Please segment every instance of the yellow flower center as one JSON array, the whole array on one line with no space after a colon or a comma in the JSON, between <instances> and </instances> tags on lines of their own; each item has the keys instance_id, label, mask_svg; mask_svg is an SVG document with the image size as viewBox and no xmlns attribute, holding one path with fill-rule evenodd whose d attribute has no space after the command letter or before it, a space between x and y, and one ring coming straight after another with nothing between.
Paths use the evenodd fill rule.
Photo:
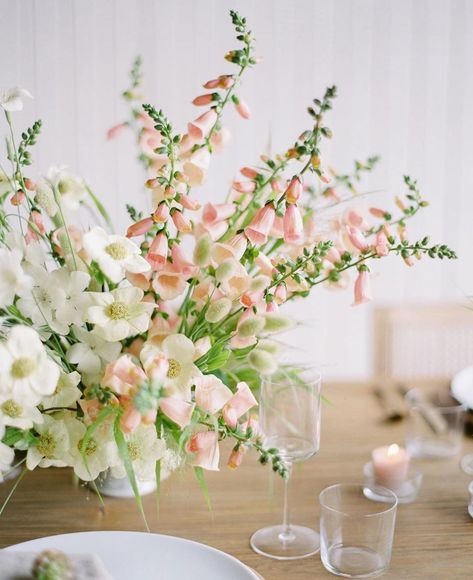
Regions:
<instances>
[{"instance_id":1,"label":"yellow flower center","mask_svg":"<svg viewBox=\"0 0 473 580\"><path fill-rule=\"evenodd\" d=\"M173 359L169 359L168 362L169 366L167 374L167 377L173 379L179 376L182 370L182 366L181 365L177 360Z\"/></svg>"},{"instance_id":2,"label":"yellow flower center","mask_svg":"<svg viewBox=\"0 0 473 580\"><path fill-rule=\"evenodd\" d=\"M61 195L62 195L66 194L69 190L70 189L69 184L67 180L60 180L57 185L57 188Z\"/></svg>"},{"instance_id":3,"label":"yellow flower center","mask_svg":"<svg viewBox=\"0 0 473 580\"><path fill-rule=\"evenodd\" d=\"M24 378L28 376L33 372L36 367L36 362L34 359L26 357L20 357L13 362L11 369L11 375L16 379L20 379Z\"/></svg>"},{"instance_id":4,"label":"yellow flower center","mask_svg":"<svg viewBox=\"0 0 473 580\"><path fill-rule=\"evenodd\" d=\"M11 399L4 402L1 407L2 412L6 415L11 418L17 418L21 416L23 409L20 405Z\"/></svg>"},{"instance_id":5,"label":"yellow flower center","mask_svg":"<svg viewBox=\"0 0 473 580\"><path fill-rule=\"evenodd\" d=\"M87 445L85 449L85 454L89 456L96 452L98 447L96 441L92 438L90 438L87 443ZM77 447L82 454L83 448L82 450L83 440L82 438L78 443Z\"/></svg>"},{"instance_id":6,"label":"yellow flower center","mask_svg":"<svg viewBox=\"0 0 473 580\"><path fill-rule=\"evenodd\" d=\"M140 448L138 444L134 442L128 442L127 446L128 448L128 453L131 461L135 461L141 457L141 452Z\"/></svg>"},{"instance_id":7,"label":"yellow flower center","mask_svg":"<svg viewBox=\"0 0 473 580\"><path fill-rule=\"evenodd\" d=\"M122 260L128 257L128 251L126 247L118 242L114 242L106 246L105 251L115 260Z\"/></svg>"},{"instance_id":8,"label":"yellow flower center","mask_svg":"<svg viewBox=\"0 0 473 580\"><path fill-rule=\"evenodd\" d=\"M53 457L56 446L56 440L50 433L45 433L40 436L37 446L37 450L41 453L40 454L49 459Z\"/></svg>"},{"instance_id":9,"label":"yellow flower center","mask_svg":"<svg viewBox=\"0 0 473 580\"><path fill-rule=\"evenodd\" d=\"M118 301L107 306L106 310L106 314L110 319L115 320L125 319L129 315L129 310L126 304L122 302Z\"/></svg>"}]
</instances>

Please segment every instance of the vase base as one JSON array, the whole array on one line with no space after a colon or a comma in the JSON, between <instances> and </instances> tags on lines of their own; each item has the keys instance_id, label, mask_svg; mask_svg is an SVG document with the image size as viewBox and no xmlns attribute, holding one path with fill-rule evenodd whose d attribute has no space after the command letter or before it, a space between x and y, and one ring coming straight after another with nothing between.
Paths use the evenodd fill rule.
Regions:
<instances>
[{"instance_id":1,"label":"vase base","mask_svg":"<svg viewBox=\"0 0 473 580\"><path fill-rule=\"evenodd\" d=\"M105 477L100 477L95 481L96 487L91 484L91 488L95 491L98 491L100 494L108 497L127 498L133 498L134 494L133 489L127 477L123 478L115 478L107 474ZM155 479L150 481L137 481L138 489L140 496L148 495L156 491L157 487Z\"/></svg>"}]
</instances>

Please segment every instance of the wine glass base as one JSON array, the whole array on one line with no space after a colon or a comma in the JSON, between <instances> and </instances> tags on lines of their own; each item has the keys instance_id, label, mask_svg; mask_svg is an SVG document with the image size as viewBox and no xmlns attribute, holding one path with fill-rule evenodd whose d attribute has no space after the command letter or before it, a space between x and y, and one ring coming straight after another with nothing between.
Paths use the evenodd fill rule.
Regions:
<instances>
[{"instance_id":1,"label":"wine glass base","mask_svg":"<svg viewBox=\"0 0 473 580\"><path fill-rule=\"evenodd\" d=\"M281 524L260 529L253 534L250 539L250 547L257 553L263 556L279 560L292 560L306 558L311 556L319 552L320 546L320 538L317 532L309 528L291 524L289 533L285 533L285 527Z\"/></svg>"}]
</instances>

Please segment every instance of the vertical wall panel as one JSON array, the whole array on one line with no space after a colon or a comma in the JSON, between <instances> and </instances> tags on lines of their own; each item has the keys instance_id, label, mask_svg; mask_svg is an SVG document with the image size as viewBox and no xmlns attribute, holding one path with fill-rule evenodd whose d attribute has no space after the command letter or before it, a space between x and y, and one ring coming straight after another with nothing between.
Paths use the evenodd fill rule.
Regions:
<instances>
[{"instance_id":1,"label":"vertical wall panel","mask_svg":"<svg viewBox=\"0 0 473 580\"><path fill-rule=\"evenodd\" d=\"M106 203L120 230L126 227L125 201L146 208L142 169L135 163L136 151L132 132L111 143L104 140L107 128L124 119L129 111L119 96L128 83L128 70L137 53L144 57L146 99L163 108L180 131L199 112L189 102L202 91L202 82L233 68L222 56L235 45L227 11L233 7L248 16L263 62L248 73L240 90L254 113L249 121L240 120L231 106L224 121L234 136L226 151L215 160L208 182L197 193L203 201L220 199L240 166L257 162L260 151L283 151L309 122L305 110L312 97L321 95L327 85L337 83L341 94L327 120L335 138L324 145L327 162L342 171L349 169L354 158L363 159L373 152L382 154L380 170L361 187L362 191L382 190L359 203L387 205L388 194L402 193L402 173L414 175L433 205L410 228L414 237L430 230L434 238L454 245L462 258L455 264L440 264L425 260L412 271L396 260L373 264L375 295L380 302L456 299L473 291L473 269L468 259L473 243L473 163L473 4L467 0L300 0L291 3L280 0L176 0L172 2L161 0L0 0L0 89L16 85L28 87L36 97L14 121L23 128L39 116L44 120L44 130L35 152L36 170L45 172L51 164L68 164L72 170L84 175ZM351 294L316 290L309 300L291 305L290 313L305 323L292 337L295 346L332 376L365 376L370 370L371 308L350 308Z\"/></svg>"}]
</instances>

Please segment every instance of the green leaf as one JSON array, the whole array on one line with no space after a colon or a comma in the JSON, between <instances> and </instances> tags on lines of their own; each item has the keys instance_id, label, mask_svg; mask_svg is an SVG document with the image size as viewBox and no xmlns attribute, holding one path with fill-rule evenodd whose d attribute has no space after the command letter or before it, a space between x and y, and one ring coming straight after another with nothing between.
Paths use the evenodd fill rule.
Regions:
<instances>
[{"instance_id":1,"label":"green leaf","mask_svg":"<svg viewBox=\"0 0 473 580\"><path fill-rule=\"evenodd\" d=\"M111 233L114 233L114 229L113 224L109 215L107 211L104 206L99 199L93 192L87 184L85 187L96 208L106 223Z\"/></svg>"},{"instance_id":2,"label":"green leaf","mask_svg":"<svg viewBox=\"0 0 473 580\"><path fill-rule=\"evenodd\" d=\"M114 424L114 435L117 446L118 447L119 455L122 461L129 480L132 487L136 503L144 522L146 530L150 531L146 518L142 502L142 499L139 493L137 482L133 467L132 462L129 456L128 446L120 426L120 415L117 415Z\"/></svg>"},{"instance_id":3,"label":"green leaf","mask_svg":"<svg viewBox=\"0 0 473 580\"><path fill-rule=\"evenodd\" d=\"M160 508L160 504L161 482L161 459L160 459L156 461L155 471L156 477L156 503L158 518L159 516Z\"/></svg>"},{"instance_id":4,"label":"green leaf","mask_svg":"<svg viewBox=\"0 0 473 580\"><path fill-rule=\"evenodd\" d=\"M194 466L194 472L196 476L200 488L203 494L208 508L210 512L212 512L212 508L208 488L205 479L204 473L202 467Z\"/></svg>"}]
</instances>

